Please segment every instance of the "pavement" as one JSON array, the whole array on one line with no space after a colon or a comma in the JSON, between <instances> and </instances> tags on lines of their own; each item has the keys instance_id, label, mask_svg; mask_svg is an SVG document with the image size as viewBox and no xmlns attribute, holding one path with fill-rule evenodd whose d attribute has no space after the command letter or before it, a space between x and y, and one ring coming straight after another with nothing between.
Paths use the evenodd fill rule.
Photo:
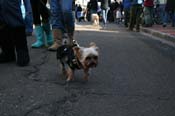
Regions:
<instances>
[{"instance_id":1,"label":"pavement","mask_svg":"<svg viewBox=\"0 0 175 116\"><path fill-rule=\"evenodd\" d=\"M158 40L161 41L165 42L163 43L168 43L170 45L175 46L175 27L170 26L172 25L166 25L168 26L164 27L161 25L154 25L151 27L141 27L141 32L151 36L159 38ZM103 30L103 29L102 26L92 26L91 23L87 22L84 22L80 23L80 25L79 24L77 25L76 26L77 31L79 27L80 27L81 30L81 27L85 27L89 29ZM117 27L119 27L123 28L125 26L122 24L120 25L116 25L115 27L114 23L109 23L105 29L104 30L111 30L116 31L117 29Z\"/></svg>"},{"instance_id":2,"label":"pavement","mask_svg":"<svg viewBox=\"0 0 175 116\"><path fill-rule=\"evenodd\" d=\"M90 71L90 77L87 83L83 82L82 76L83 72L79 71L75 71L75 81L70 83L65 83L64 78L59 67L59 63L56 59L56 54L47 50L46 48L34 49L30 48L30 46L35 40L35 36L28 37L28 42L31 60L30 65L26 67L17 67L14 63L0 64L0 116L175 116L175 109L174 111L175 103L175 80L174 76L175 62L175 48L165 45L160 42L154 41L149 37L137 32L127 32L123 25L109 24L104 30L99 26L95 27L87 23L82 22L82 23L76 25L75 38L82 46L86 46L91 42L95 42L99 48L99 52L100 54L98 67Z\"/></svg>"},{"instance_id":3,"label":"pavement","mask_svg":"<svg viewBox=\"0 0 175 116\"><path fill-rule=\"evenodd\" d=\"M141 27L141 31L145 33L147 33L154 36L164 39L170 42L173 42L174 44L175 40L175 27L173 27L170 25L169 25L166 27L162 27L162 25L154 25L151 27Z\"/></svg>"}]
</instances>

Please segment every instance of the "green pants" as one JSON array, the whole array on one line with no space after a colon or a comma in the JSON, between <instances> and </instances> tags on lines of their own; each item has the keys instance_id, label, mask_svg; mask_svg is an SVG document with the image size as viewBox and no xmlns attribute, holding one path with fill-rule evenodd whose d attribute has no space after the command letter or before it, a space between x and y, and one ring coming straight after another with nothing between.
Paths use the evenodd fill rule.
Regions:
<instances>
[{"instance_id":1,"label":"green pants","mask_svg":"<svg viewBox=\"0 0 175 116\"><path fill-rule=\"evenodd\" d=\"M152 25L153 23L153 7L144 7L143 14L144 12L144 23L147 25Z\"/></svg>"},{"instance_id":2,"label":"green pants","mask_svg":"<svg viewBox=\"0 0 175 116\"><path fill-rule=\"evenodd\" d=\"M126 27L128 26L130 15L130 9L128 8L129 9L124 9L124 23Z\"/></svg>"},{"instance_id":3,"label":"green pants","mask_svg":"<svg viewBox=\"0 0 175 116\"><path fill-rule=\"evenodd\" d=\"M141 22L140 17L140 16L142 12L142 5L138 4L136 5L131 6L130 13L130 22L129 29L131 29L132 30L136 24L136 29L139 30L140 20Z\"/></svg>"}]
</instances>

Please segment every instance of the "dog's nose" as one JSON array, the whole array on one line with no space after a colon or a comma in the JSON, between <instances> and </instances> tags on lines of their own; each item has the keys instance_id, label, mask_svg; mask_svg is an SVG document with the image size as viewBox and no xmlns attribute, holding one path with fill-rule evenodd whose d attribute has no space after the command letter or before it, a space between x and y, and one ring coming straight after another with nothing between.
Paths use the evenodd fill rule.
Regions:
<instances>
[{"instance_id":1,"label":"dog's nose","mask_svg":"<svg viewBox=\"0 0 175 116\"><path fill-rule=\"evenodd\" d=\"M96 67L98 65L94 62L91 62L90 65L90 67Z\"/></svg>"}]
</instances>

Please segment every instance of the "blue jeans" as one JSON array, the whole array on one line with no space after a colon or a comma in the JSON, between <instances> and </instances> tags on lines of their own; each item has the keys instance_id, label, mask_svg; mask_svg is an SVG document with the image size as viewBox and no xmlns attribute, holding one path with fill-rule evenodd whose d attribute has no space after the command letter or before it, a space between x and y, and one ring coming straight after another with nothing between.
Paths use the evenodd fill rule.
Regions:
<instances>
[{"instance_id":1,"label":"blue jeans","mask_svg":"<svg viewBox=\"0 0 175 116\"><path fill-rule=\"evenodd\" d=\"M168 11L170 12L166 11L165 10L163 20L163 24L166 25L170 20L172 22L172 26L175 26L175 11L173 12L172 12ZM171 20L171 18L172 18L172 19Z\"/></svg>"},{"instance_id":2,"label":"blue jeans","mask_svg":"<svg viewBox=\"0 0 175 116\"><path fill-rule=\"evenodd\" d=\"M32 10L30 0L23 0L25 8L25 18L26 32L28 33L32 33L33 31L33 21Z\"/></svg>"},{"instance_id":3,"label":"blue jeans","mask_svg":"<svg viewBox=\"0 0 175 116\"><path fill-rule=\"evenodd\" d=\"M104 26L107 22L107 17L109 9L109 8L105 9L102 9L102 14Z\"/></svg>"},{"instance_id":4,"label":"blue jeans","mask_svg":"<svg viewBox=\"0 0 175 116\"><path fill-rule=\"evenodd\" d=\"M72 10L72 4L73 0L50 0L50 4L51 16L51 20L52 28L55 29L61 29L64 33L64 31L68 31L68 33L72 33L74 30L75 25L74 24L74 18Z\"/></svg>"}]
</instances>

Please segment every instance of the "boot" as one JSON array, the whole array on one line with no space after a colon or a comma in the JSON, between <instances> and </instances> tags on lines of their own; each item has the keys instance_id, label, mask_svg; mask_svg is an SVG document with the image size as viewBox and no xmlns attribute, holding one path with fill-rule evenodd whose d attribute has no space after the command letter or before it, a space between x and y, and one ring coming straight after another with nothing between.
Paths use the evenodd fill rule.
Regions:
<instances>
[{"instance_id":1,"label":"boot","mask_svg":"<svg viewBox=\"0 0 175 116\"><path fill-rule=\"evenodd\" d=\"M16 49L16 62L18 66L27 66L29 64L30 60L28 49L26 35L25 31L25 27L21 27L23 26L14 28L14 34L13 34L15 42L14 42Z\"/></svg>"},{"instance_id":2,"label":"boot","mask_svg":"<svg viewBox=\"0 0 175 116\"><path fill-rule=\"evenodd\" d=\"M54 41L53 45L48 48L49 51L56 51L58 48L59 47L62 45L62 31L59 29L53 29L53 33Z\"/></svg>"},{"instance_id":3,"label":"boot","mask_svg":"<svg viewBox=\"0 0 175 116\"><path fill-rule=\"evenodd\" d=\"M44 46L44 35L43 28L40 26L36 26L35 29L35 33L37 41L36 42L32 44L32 48L39 48L43 46Z\"/></svg>"},{"instance_id":4,"label":"boot","mask_svg":"<svg viewBox=\"0 0 175 116\"><path fill-rule=\"evenodd\" d=\"M48 22L47 24L43 24L43 27L42 25L44 32L45 30L46 35L47 45L49 45L49 46L53 44L53 38L50 25Z\"/></svg>"}]
</instances>

